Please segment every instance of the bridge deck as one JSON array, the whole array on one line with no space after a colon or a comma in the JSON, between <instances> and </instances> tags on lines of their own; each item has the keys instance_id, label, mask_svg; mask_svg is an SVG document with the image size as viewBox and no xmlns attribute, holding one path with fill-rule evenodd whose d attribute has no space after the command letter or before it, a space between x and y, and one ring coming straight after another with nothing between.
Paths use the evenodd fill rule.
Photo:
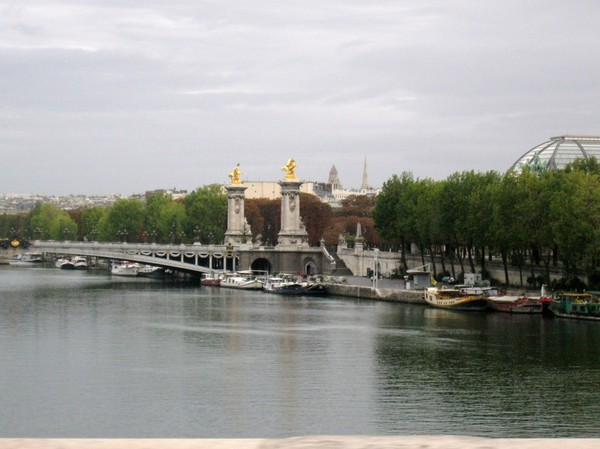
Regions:
<instances>
[{"instance_id":1,"label":"bridge deck","mask_svg":"<svg viewBox=\"0 0 600 449\"><path fill-rule=\"evenodd\" d=\"M225 266L235 269L235 251L228 250L225 245L166 245L135 243L114 243L55 241L34 241L29 250L52 254L71 255L135 262L195 273L209 273L217 271L224 271Z\"/></svg>"}]
</instances>

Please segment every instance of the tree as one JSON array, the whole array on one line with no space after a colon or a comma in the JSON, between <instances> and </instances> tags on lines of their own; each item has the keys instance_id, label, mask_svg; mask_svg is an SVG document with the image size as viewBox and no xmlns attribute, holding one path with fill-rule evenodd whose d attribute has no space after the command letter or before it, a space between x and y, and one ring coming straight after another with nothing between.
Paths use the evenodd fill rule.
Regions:
<instances>
[{"instance_id":1,"label":"tree","mask_svg":"<svg viewBox=\"0 0 600 449\"><path fill-rule=\"evenodd\" d=\"M358 195L351 195L341 201L341 207L336 212L336 216L371 216L372 211L376 203L376 196Z\"/></svg>"},{"instance_id":2,"label":"tree","mask_svg":"<svg viewBox=\"0 0 600 449\"><path fill-rule=\"evenodd\" d=\"M308 235L308 244L316 247L324 236L325 230L330 226L332 215L331 206L319 200L316 196L310 194L302 193L300 195L300 212L301 218L306 228Z\"/></svg>"},{"instance_id":3,"label":"tree","mask_svg":"<svg viewBox=\"0 0 600 449\"><path fill-rule=\"evenodd\" d=\"M109 208L108 212L102 219L100 223L100 233L103 239L107 241L125 241L136 242L140 240L144 227L145 210L144 205L141 201L131 198L126 199L119 199Z\"/></svg>"},{"instance_id":4,"label":"tree","mask_svg":"<svg viewBox=\"0 0 600 449\"><path fill-rule=\"evenodd\" d=\"M579 158L568 164L566 166L564 169L564 173L570 173L574 171L578 171L583 172L587 174L593 174L600 177L600 163L597 158L592 156L592 157L583 158Z\"/></svg>"},{"instance_id":5,"label":"tree","mask_svg":"<svg viewBox=\"0 0 600 449\"><path fill-rule=\"evenodd\" d=\"M83 237L93 241L98 240L100 233L100 225L104 217L108 213L108 209L104 207L94 207L86 209L82 212L82 229L80 229L81 234Z\"/></svg>"},{"instance_id":6,"label":"tree","mask_svg":"<svg viewBox=\"0 0 600 449\"><path fill-rule=\"evenodd\" d=\"M76 239L78 235L78 227L75 221L64 211L57 205L53 204L44 204L38 203L26 216L23 224L25 233L40 239L67 240Z\"/></svg>"},{"instance_id":7,"label":"tree","mask_svg":"<svg viewBox=\"0 0 600 449\"><path fill-rule=\"evenodd\" d=\"M505 277L505 285L509 283L508 267L510 254L516 255L512 259L519 268L521 281L523 286L523 278L522 274L523 262L522 251L526 244L526 237L527 233L523 208L523 199L527 196L518 174L509 172L503 176L492 195L493 206L490 238L487 243L500 253L503 265Z\"/></svg>"},{"instance_id":8,"label":"tree","mask_svg":"<svg viewBox=\"0 0 600 449\"><path fill-rule=\"evenodd\" d=\"M147 196L145 210L145 219L144 230L142 234L146 241L154 241L174 243L179 243L188 240L193 240L187 236L193 236L192 232L186 232L186 227L187 217L185 208L182 202L173 200L167 193L161 192L156 192Z\"/></svg>"},{"instance_id":9,"label":"tree","mask_svg":"<svg viewBox=\"0 0 600 449\"><path fill-rule=\"evenodd\" d=\"M400 246L402 263L404 270L408 270L406 259L407 246L416 235L415 222L416 197L415 197L413 188L415 183L412 173L405 172L399 177L395 175L383 185L382 190L378 196L373 211L373 217L377 231L381 237L392 243Z\"/></svg>"},{"instance_id":10,"label":"tree","mask_svg":"<svg viewBox=\"0 0 600 449\"><path fill-rule=\"evenodd\" d=\"M276 199L272 200L264 198L252 199L246 201L246 205L248 212L246 216L255 236L260 234L264 243L268 245L273 245L277 243L277 239L278 233L281 227L281 199Z\"/></svg>"},{"instance_id":11,"label":"tree","mask_svg":"<svg viewBox=\"0 0 600 449\"><path fill-rule=\"evenodd\" d=\"M227 225L227 197L220 185L216 184L212 184L198 189L186 196L184 200L185 214L184 229L187 234L197 236L201 242L215 243L223 241Z\"/></svg>"},{"instance_id":12,"label":"tree","mask_svg":"<svg viewBox=\"0 0 600 449\"><path fill-rule=\"evenodd\" d=\"M169 233L171 229L171 223L167 220L164 219L165 211L170 207L173 202L172 198L164 192L154 192L146 197L144 230L143 234L144 240L148 241L169 242Z\"/></svg>"},{"instance_id":13,"label":"tree","mask_svg":"<svg viewBox=\"0 0 600 449\"><path fill-rule=\"evenodd\" d=\"M11 238L20 236L23 225L24 219L22 214L3 214L0 218L0 237L9 237ZM27 235L34 235L36 234L31 234L26 232Z\"/></svg>"},{"instance_id":14,"label":"tree","mask_svg":"<svg viewBox=\"0 0 600 449\"><path fill-rule=\"evenodd\" d=\"M554 241L558 249L561 260L564 264L565 274L567 278L575 276L578 268L585 268L590 272L594 271L600 250L599 234L597 225L600 220L600 181L598 176L581 171L563 172L560 190L555 189L549 204L550 213L553 219L551 227Z\"/></svg>"},{"instance_id":15,"label":"tree","mask_svg":"<svg viewBox=\"0 0 600 449\"><path fill-rule=\"evenodd\" d=\"M415 215L415 228L416 234L415 243L417 243L421 252L423 265L425 265L425 254L426 250L429 252L434 273L436 276L436 265L434 259L434 255L438 252L436 247L442 244L438 237L440 233L435 226L439 223L438 216L438 197L441 184L430 179L417 180L415 187L416 200L414 213Z\"/></svg>"}]
</instances>

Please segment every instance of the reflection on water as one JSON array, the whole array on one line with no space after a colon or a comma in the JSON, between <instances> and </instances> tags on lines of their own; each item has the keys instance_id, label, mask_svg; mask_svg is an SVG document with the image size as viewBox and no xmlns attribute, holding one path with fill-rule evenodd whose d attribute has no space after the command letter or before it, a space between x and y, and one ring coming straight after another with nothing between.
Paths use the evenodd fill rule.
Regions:
<instances>
[{"instance_id":1,"label":"reflection on water","mask_svg":"<svg viewBox=\"0 0 600 449\"><path fill-rule=\"evenodd\" d=\"M404 434L414 428L415 410L420 410L418 431L424 433L455 432L490 436L525 437L598 435L598 430L590 428L589 419L598 414L600 395L595 387L600 380L600 327L595 323L561 320L531 315L513 315L497 313L464 313L426 308L421 315L404 315L397 323L403 327L414 327L422 331L418 338L405 339L388 336L380 339L378 347L379 361L385 369L381 395L387 398L386 402L401 403L387 425L397 424L397 431Z\"/></svg>"},{"instance_id":2,"label":"reflection on water","mask_svg":"<svg viewBox=\"0 0 600 449\"><path fill-rule=\"evenodd\" d=\"M104 274L0 266L0 437L275 437L312 434L461 434L498 437L600 436L595 420L600 411L600 327L598 323L490 313L462 313L419 306L336 298L285 298L269 294L184 285L165 285L154 282L117 282Z\"/></svg>"}]
</instances>

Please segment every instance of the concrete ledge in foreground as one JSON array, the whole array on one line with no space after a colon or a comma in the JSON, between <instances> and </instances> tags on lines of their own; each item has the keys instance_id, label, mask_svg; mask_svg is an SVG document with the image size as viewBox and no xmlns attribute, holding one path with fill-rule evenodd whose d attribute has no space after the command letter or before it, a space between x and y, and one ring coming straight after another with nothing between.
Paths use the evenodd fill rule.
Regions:
<instances>
[{"instance_id":1,"label":"concrete ledge in foreground","mask_svg":"<svg viewBox=\"0 0 600 449\"><path fill-rule=\"evenodd\" d=\"M279 439L9 439L0 439L0 449L374 449L378 448L393 449L537 449L589 449L600 448L600 439L501 439L455 436L308 436Z\"/></svg>"}]
</instances>

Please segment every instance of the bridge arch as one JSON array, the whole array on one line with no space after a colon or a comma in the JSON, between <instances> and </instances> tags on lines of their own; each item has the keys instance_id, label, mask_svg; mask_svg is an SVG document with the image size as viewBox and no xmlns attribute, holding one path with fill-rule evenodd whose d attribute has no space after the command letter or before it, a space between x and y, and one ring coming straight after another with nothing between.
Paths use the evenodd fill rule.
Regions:
<instances>
[{"instance_id":1,"label":"bridge arch","mask_svg":"<svg viewBox=\"0 0 600 449\"><path fill-rule=\"evenodd\" d=\"M317 274L317 268L318 266L315 260L311 257L305 257L303 260L303 273L307 275L312 275Z\"/></svg>"},{"instance_id":2,"label":"bridge arch","mask_svg":"<svg viewBox=\"0 0 600 449\"><path fill-rule=\"evenodd\" d=\"M253 270L260 271L265 271L269 273L273 272L272 271L272 266L271 262L267 259L263 257L255 259L252 263L251 266L252 271Z\"/></svg>"}]
</instances>

